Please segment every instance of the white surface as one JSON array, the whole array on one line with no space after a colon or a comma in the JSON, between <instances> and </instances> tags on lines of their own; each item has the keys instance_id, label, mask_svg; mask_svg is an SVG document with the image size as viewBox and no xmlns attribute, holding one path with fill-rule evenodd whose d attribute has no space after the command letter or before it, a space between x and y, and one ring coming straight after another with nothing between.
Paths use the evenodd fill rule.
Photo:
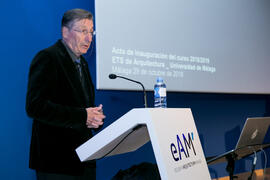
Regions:
<instances>
[{"instance_id":1,"label":"white surface","mask_svg":"<svg viewBox=\"0 0 270 180\"><path fill-rule=\"evenodd\" d=\"M151 141L158 166L162 180L192 179L208 180L211 179L205 159L196 127L193 118L192 114L190 109L170 108L146 108L142 109L133 109L117 120L98 134L76 149L76 151L81 161L85 161L102 157L107 153L130 132L131 132L133 128L140 124L146 125L135 131L113 151L109 155L119 154L134 151L149 141L149 135L151 140ZM177 140L177 135L181 138L183 134L186 135L192 132L193 134L193 143L196 154L191 151L189 153L189 157L185 157L182 152L182 160L175 161L171 151L171 145L173 142L176 146L180 143ZM177 152L174 156L178 156Z\"/></svg>"},{"instance_id":2,"label":"white surface","mask_svg":"<svg viewBox=\"0 0 270 180\"><path fill-rule=\"evenodd\" d=\"M119 79L111 80L107 76L112 73L142 82L147 90L152 90L158 76L162 77L167 86L167 91L194 92L243 93L265 93L270 94L269 71L270 63L269 59L270 55L270 20L270 5L269 0L228 0L224 1L206 0L199 1L195 0L159 0L136 0L132 1L122 0L95 0L96 55L97 59L96 81L98 89L129 90L142 90L138 84Z\"/></svg>"}]
</instances>

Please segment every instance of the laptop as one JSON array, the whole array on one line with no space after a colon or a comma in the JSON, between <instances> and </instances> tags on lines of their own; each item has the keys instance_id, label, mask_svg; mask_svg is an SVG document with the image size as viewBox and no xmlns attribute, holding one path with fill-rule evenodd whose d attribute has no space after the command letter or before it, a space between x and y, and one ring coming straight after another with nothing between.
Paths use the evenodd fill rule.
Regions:
<instances>
[{"instance_id":1,"label":"laptop","mask_svg":"<svg viewBox=\"0 0 270 180\"><path fill-rule=\"evenodd\" d=\"M207 162L209 164L213 164L221 162L225 162L227 161L226 157L231 154L234 153L235 160L236 159L240 159L256 152L263 148L269 147L270 146L269 142L265 144L265 139L266 135L270 133L269 127L270 123L270 117L257 117L253 118L247 118L235 148L232 150L225 153L208 159Z\"/></svg>"}]
</instances>

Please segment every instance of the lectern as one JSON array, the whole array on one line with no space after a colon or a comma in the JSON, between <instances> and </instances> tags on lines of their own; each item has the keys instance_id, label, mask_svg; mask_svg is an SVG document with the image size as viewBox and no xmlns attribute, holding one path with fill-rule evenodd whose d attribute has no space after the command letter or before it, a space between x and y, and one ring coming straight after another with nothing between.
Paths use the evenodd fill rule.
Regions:
<instances>
[{"instance_id":1,"label":"lectern","mask_svg":"<svg viewBox=\"0 0 270 180\"><path fill-rule=\"evenodd\" d=\"M211 179L198 134L192 114L191 110L187 108L140 108L136 109L133 109L127 113L89 140L77 148L76 151L81 161L86 161L100 158L104 156L110 156L134 151L142 146L150 140L152 145L158 167L162 180L196 179L205 180Z\"/></svg>"}]
</instances>

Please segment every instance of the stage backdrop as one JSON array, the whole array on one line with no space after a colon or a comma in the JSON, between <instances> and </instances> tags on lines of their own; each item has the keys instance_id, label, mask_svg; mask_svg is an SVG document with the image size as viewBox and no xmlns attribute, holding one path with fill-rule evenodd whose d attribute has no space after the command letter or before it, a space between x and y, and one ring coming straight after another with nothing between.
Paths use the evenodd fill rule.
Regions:
<instances>
[{"instance_id":1,"label":"stage backdrop","mask_svg":"<svg viewBox=\"0 0 270 180\"><path fill-rule=\"evenodd\" d=\"M270 61L270 38L269 34L270 28L270 2L266 0L255 1L233 0L220 1L210 0L199 1L193 0L168 0L164 1L148 0L138 0L134 1L118 0L111 1L103 0L97 0L95 8L96 14L97 70L97 89L108 89L137 90L141 87L134 85L127 85L120 80L110 81L108 74L113 73L136 79L142 82L147 90L151 90L157 76L163 77L167 85L167 90L179 92L207 92L240 93L270 93L270 86L268 82Z\"/></svg>"}]
</instances>

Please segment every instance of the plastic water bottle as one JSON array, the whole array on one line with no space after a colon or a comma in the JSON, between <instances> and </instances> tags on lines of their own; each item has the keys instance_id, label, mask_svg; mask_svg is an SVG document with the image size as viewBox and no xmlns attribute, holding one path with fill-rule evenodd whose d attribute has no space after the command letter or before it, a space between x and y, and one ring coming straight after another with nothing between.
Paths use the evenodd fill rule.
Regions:
<instances>
[{"instance_id":1,"label":"plastic water bottle","mask_svg":"<svg viewBox=\"0 0 270 180\"><path fill-rule=\"evenodd\" d=\"M165 108L167 107L166 94L166 86L161 77L158 77L157 80L156 84L154 86L154 107L157 108Z\"/></svg>"}]
</instances>

